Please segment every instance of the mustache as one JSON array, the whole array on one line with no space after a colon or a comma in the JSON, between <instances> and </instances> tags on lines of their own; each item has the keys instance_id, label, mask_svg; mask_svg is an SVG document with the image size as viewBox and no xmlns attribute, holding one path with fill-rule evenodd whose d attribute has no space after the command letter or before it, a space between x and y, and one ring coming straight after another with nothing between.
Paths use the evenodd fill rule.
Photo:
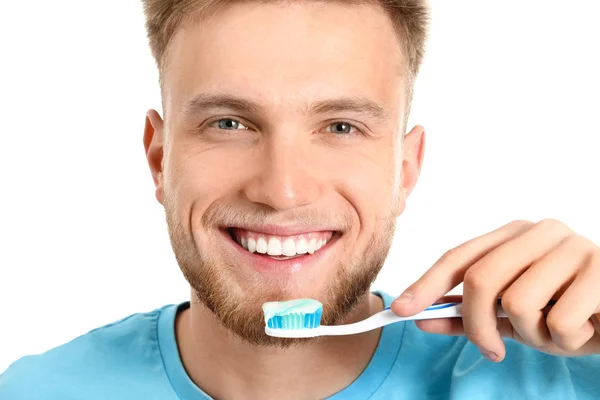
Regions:
<instances>
[{"instance_id":1,"label":"mustache","mask_svg":"<svg viewBox=\"0 0 600 400\"><path fill-rule=\"evenodd\" d=\"M353 217L352 213L348 210L341 211L331 210L321 210L313 208L297 209L286 211L278 211L266 206L257 205L253 206L245 206L239 205L212 203L202 217L202 222L204 226L226 227L259 227L265 225L293 225L309 228L317 227L335 231L345 232L350 230Z\"/></svg>"}]
</instances>

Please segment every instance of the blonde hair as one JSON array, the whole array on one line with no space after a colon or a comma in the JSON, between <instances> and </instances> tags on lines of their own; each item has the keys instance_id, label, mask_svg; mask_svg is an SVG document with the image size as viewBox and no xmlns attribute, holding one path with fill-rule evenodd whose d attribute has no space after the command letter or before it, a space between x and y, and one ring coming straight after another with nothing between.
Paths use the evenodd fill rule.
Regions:
<instances>
[{"instance_id":1,"label":"blonde hair","mask_svg":"<svg viewBox=\"0 0 600 400\"><path fill-rule=\"evenodd\" d=\"M425 0L304 0L308 1L330 1L349 4L378 4L387 12L400 39L403 52L406 58L405 70L408 80L408 105L412 97L412 88L423 59L428 34L429 8ZM146 26L150 49L155 60L161 77L165 68L166 55L168 51L170 41L181 24L191 18L200 17L210 10L215 10L227 3L235 1L240 2L248 2L252 0L142 0L146 19ZM284 0L254 0L256 3L284 2Z\"/></svg>"}]
</instances>

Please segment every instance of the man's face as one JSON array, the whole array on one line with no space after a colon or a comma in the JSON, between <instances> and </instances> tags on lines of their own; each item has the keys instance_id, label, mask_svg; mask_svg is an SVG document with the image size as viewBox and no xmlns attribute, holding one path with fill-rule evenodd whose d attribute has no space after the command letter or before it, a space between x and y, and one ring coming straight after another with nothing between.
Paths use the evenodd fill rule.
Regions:
<instances>
[{"instance_id":1,"label":"man's face","mask_svg":"<svg viewBox=\"0 0 600 400\"><path fill-rule=\"evenodd\" d=\"M396 217L403 208L406 192L402 153L403 124L407 89L399 41L387 14L376 6L351 6L336 3L258 4L250 2L226 6L199 22L191 21L179 29L171 44L164 79L165 123L150 129L161 144L162 171L157 174L157 197L165 206L172 243L179 264L199 299L233 332L255 344L285 344L264 334L261 306L266 301L313 297L324 304L323 323L334 323L343 318L368 291L389 250Z\"/></svg>"}]
</instances>

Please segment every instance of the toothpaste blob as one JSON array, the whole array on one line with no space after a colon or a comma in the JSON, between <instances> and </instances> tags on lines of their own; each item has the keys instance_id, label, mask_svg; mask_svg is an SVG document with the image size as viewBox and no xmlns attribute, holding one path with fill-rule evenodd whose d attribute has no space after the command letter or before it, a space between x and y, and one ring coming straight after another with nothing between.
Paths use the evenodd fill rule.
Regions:
<instances>
[{"instance_id":1,"label":"toothpaste blob","mask_svg":"<svg viewBox=\"0 0 600 400\"><path fill-rule=\"evenodd\" d=\"M281 329L302 329L317 328L320 324L322 313L322 304L314 299L298 299L294 300L277 302L267 302L262 305L265 318L265 323L268 328Z\"/></svg>"}]
</instances>

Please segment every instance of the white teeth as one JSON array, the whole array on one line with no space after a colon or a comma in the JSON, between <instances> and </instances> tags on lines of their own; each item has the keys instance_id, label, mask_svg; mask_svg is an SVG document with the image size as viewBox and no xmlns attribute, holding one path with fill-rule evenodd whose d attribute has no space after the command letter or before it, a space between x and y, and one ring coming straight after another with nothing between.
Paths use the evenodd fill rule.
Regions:
<instances>
[{"instance_id":1,"label":"white teeth","mask_svg":"<svg viewBox=\"0 0 600 400\"><path fill-rule=\"evenodd\" d=\"M284 256L288 256L289 257L294 256L297 254L296 249L296 244L294 240L292 239L288 239L284 241L283 246L282 252Z\"/></svg>"},{"instance_id":2,"label":"white teeth","mask_svg":"<svg viewBox=\"0 0 600 400\"><path fill-rule=\"evenodd\" d=\"M268 249L268 246L266 241L264 237L259 237L261 238L258 238L256 246L256 251L261 254L266 254Z\"/></svg>"},{"instance_id":3,"label":"white teeth","mask_svg":"<svg viewBox=\"0 0 600 400\"><path fill-rule=\"evenodd\" d=\"M315 238L312 238L308 244L308 253L310 254L314 254L314 253L317 249L317 243Z\"/></svg>"},{"instance_id":4,"label":"white teeth","mask_svg":"<svg viewBox=\"0 0 600 400\"><path fill-rule=\"evenodd\" d=\"M250 238L249 238L247 243L248 247L248 251L252 253L256 252L256 242L254 239Z\"/></svg>"},{"instance_id":5,"label":"white teeth","mask_svg":"<svg viewBox=\"0 0 600 400\"><path fill-rule=\"evenodd\" d=\"M236 237L236 242L251 253L267 254L270 256L278 256L293 257L297 255L312 254L319 250L326 245L333 235L331 235L327 238L316 239L315 237L308 239L309 235L304 235L298 239L291 237L281 237L264 235L257 238L245 237Z\"/></svg>"},{"instance_id":6,"label":"white teeth","mask_svg":"<svg viewBox=\"0 0 600 400\"><path fill-rule=\"evenodd\" d=\"M271 237L268 243L267 254L273 256L280 256L282 253L282 245L280 240L276 238Z\"/></svg>"},{"instance_id":7,"label":"white teeth","mask_svg":"<svg viewBox=\"0 0 600 400\"><path fill-rule=\"evenodd\" d=\"M308 244L306 239L304 238L302 238L297 242L296 247L296 253L299 254L306 254L308 251Z\"/></svg>"}]
</instances>

